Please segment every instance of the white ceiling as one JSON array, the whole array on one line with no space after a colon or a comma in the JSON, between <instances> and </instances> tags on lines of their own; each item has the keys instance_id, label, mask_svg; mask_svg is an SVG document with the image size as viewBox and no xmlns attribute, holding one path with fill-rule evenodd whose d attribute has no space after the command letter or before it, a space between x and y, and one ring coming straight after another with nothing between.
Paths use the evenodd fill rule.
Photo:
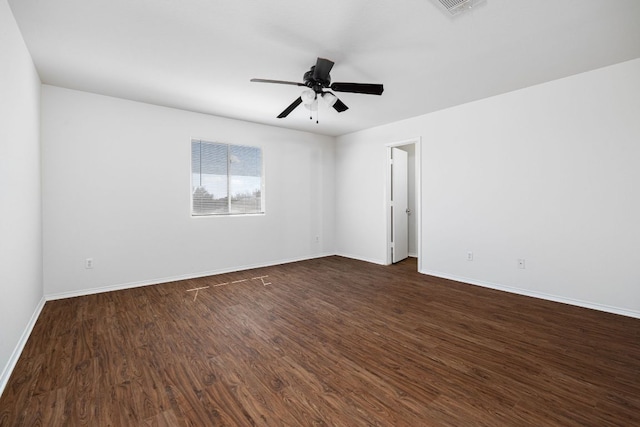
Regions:
<instances>
[{"instance_id":1,"label":"white ceiling","mask_svg":"<svg viewBox=\"0 0 640 427\"><path fill-rule=\"evenodd\" d=\"M43 83L215 115L331 135L339 135L395 121L640 57L640 0L491 0L453 18L433 0L76 0L8 0ZM321 104L318 124L310 120L308 111L301 106L283 120L275 117L301 93L300 87L250 82L251 77L299 81L320 55L337 63L331 73L332 81L383 83L385 90L382 96L336 93L351 108L342 114Z\"/></svg>"}]
</instances>

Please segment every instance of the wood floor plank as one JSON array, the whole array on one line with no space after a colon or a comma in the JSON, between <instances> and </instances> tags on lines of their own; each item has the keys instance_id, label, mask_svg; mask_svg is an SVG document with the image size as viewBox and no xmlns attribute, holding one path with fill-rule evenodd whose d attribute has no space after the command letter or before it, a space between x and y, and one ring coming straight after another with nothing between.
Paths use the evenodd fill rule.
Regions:
<instances>
[{"instance_id":1,"label":"wood floor plank","mask_svg":"<svg viewBox=\"0 0 640 427\"><path fill-rule=\"evenodd\" d=\"M65 412L65 406L67 401L66 396L66 388L62 388L50 392L37 395L30 399L29 405L24 409L23 418L21 422L24 425L34 426L41 425L55 425L56 422L59 425L64 425L67 421L67 415Z\"/></svg>"},{"instance_id":2,"label":"wood floor plank","mask_svg":"<svg viewBox=\"0 0 640 427\"><path fill-rule=\"evenodd\" d=\"M0 426L60 425L167 426L499 426L640 426L640 320L497 291L418 274L413 258L392 266L380 266L339 257L325 258L51 302L46 303L0 400Z\"/></svg>"},{"instance_id":3,"label":"wood floor plank","mask_svg":"<svg viewBox=\"0 0 640 427\"><path fill-rule=\"evenodd\" d=\"M145 425L149 427L174 427L179 425L179 421L175 414L172 410L168 410L150 417L145 420Z\"/></svg>"}]
</instances>

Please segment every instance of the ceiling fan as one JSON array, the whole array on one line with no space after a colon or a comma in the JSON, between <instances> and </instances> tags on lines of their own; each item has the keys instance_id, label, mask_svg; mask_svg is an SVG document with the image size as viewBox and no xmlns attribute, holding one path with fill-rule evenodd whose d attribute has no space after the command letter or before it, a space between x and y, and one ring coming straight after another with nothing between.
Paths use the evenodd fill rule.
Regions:
<instances>
[{"instance_id":1,"label":"ceiling fan","mask_svg":"<svg viewBox=\"0 0 640 427\"><path fill-rule=\"evenodd\" d=\"M331 84L330 72L335 63L325 58L317 58L316 64L308 71L303 76L303 83L286 81L254 78L250 82L271 83L293 85L310 88L306 90L284 110L276 117L281 118L286 118L295 108L304 103L311 110L317 107L317 102L318 98L322 98L328 105L333 107L338 112L346 111L348 107L333 94L329 89L338 92L345 92L376 95L381 95L384 89L382 84L356 83L336 82Z\"/></svg>"}]
</instances>

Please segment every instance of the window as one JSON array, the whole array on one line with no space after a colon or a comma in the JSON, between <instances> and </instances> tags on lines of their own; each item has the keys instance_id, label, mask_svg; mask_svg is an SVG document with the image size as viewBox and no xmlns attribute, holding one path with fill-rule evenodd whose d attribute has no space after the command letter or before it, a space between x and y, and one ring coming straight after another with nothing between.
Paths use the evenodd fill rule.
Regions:
<instances>
[{"instance_id":1,"label":"window","mask_svg":"<svg viewBox=\"0 0 640 427\"><path fill-rule=\"evenodd\" d=\"M263 180L262 175L262 150L258 147L235 145L197 140L191 140L192 183L192 216L248 214L264 213L264 201L262 195Z\"/></svg>"}]
</instances>

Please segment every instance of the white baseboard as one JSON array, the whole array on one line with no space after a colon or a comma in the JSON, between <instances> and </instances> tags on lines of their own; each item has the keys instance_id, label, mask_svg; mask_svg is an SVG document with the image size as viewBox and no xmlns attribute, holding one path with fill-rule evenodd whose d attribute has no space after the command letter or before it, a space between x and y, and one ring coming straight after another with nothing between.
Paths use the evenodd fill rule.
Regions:
<instances>
[{"instance_id":1,"label":"white baseboard","mask_svg":"<svg viewBox=\"0 0 640 427\"><path fill-rule=\"evenodd\" d=\"M0 376L0 396L1 396L17 363L31 333L38 319L46 301L46 300L43 296L39 302L16 346L2 372Z\"/></svg>"},{"instance_id":2,"label":"white baseboard","mask_svg":"<svg viewBox=\"0 0 640 427\"><path fill-rule=\"evenodd\" d=\"M325 254L319 254L311 256L287 259L257 264L233 267L169 277L158 278L134 282L112 285L96 288L91 288L79 290L45 295L47 301L70 298L108 292L173 282L223 274L243 271L252 269L261 268L324 257L334 255L333 253L327 253Z\"/></svg>"},{"instance_id":3,"label":"white baseboard","mask_svg":"<svg viewBox=\"0 0 640 427\"><path fill-rule=\"evenodd\" d=\"M385 261L383 260L379 260L367 258L349 254L343 253L337 253L333 255L335 255L357 260L371 263L381 265L387 265Z\"/></svg>"},{"instance_id":4,"label":"white baseboard","mask_svg":"<svg viewBox=\"0 0 640 427\"><path fill-rule=\"evenodd\" d=\"M591 309L610 313L635 318L640 318L640 312L623 308L616 307L565 297L506 286L488 282L480 281L433 271L425 270L420 273L468 284L507 292L541 299Z\"/></svg>"}]
</instances>

